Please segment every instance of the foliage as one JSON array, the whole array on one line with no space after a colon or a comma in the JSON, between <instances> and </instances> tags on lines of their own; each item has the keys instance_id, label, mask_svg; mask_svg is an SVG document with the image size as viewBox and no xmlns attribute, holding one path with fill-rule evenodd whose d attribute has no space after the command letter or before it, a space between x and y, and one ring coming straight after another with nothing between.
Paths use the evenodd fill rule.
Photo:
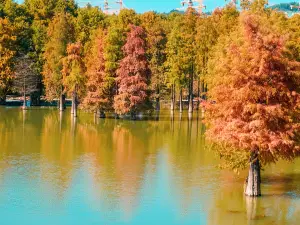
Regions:
<instances>
[{"instance_id":1,"label":"foliage","mask_svg":"<svg viewBox=\"0 0 300 225\"><path fill-rule=\"evenodd\" d=\"M283 36L274 31L263 15L243 13L240 20L238 30L227 37L226 41L217 45L209 67L209 95L216 103L207 105L206 122L208 126L207 137L225 147L218 148L220 155L226 159L230 159L234 168L245 166L247 162L247 156L242 164L240 161L235 162L231 160L243 154L257 151L262 164L273 163L280 159L291 160L300 153L299 139L300 97L299 89L300 81L300 63L290 59L285 56L284 46L286 41Z\"/></svg>"},{"instance_id":2,"label":"foliage","mask_svg":"<svg viewBox=\"0 0 300 225\"><path fill-rule=\"evenodd\" d=\"M66 55L67 45L74 40L74 27L72 23L72 17L68 14L63 13L55 16L49 25L48 30L48 39L45 48L44 58L45 62L43 69L44 84L46 89L46 95L47 99L51 100L61 95L63 91L63 87L62 66L62 60Z\"/></svg>"},{"instance_id":3,"label":"foliage","mask_svg":"<svg viewBox=\"0 0 300 225\"><path fill-rule=\"evenodd\" d=\"M112 103L113 99L112 98L113 94L111 92L112 87L114 84L114 78L109 76L109 73L105 73L105 68L104 49L105 31L101 28L99 28L95 35L92 39L90 48L88 50L89 54L86 55L86 67L87 69L86 74L87 78L86 89L86 95L83 101L83 107L95 112L98 110L106 110L111 108Z\"/></svg>"},{"instance_id":4,"label":"foliage","mask_svg":"<svg viewBox=\"0 0 300 225\"><path fill-rule=\"evenodd\" d=\"M67 55L63 60L63 67L62 71L63 79L63 84L67 93L72 94L76 91L76 95L81 96L83 94L85 86L85 67L82 55L81 56L82 45L79 43L72 43L67 45Z\"/></svg>"},{"instance_id":5,"label":"foliage","mask_svg":"<svg viewBox=\"0 0 300 225\"><path fill-rule=\"evenodd\" d=\"M166 48L167 36L164 22L161 16L153 12L144 13L141 17L141 25L145 30L147 34L146 40L147 48L147 58L149 63L149 67L151 71L151 89L156 92L156 97L159 97L160 90L165 81L164 72L164 64L166 60L165 48Z\"/></svg>"},{"instance_id":6,"label":"foliage","mask_svg":"<svg viewBox=\"0 0 300 225\"><path fill-rule=\"evenodd\" d=\"M127 36L127 40L125 46L124 44L123 50L125 57L121 60L119 68L117 72L118 93L114 99L114 106L116 113L121 114L125 114L129 112L136 113L146 103L148 95L148 87L147 86L149 82L150 77L150 73L146 57L146 53L145 32L141 27L137 26L131 25L131 29Z\"/></svg>"},{"instance_id":7,"label":"foliage","mask_svg":"<svg viewBox=\"0 0 300 225\"><path fill-rule=\"evenodd\" d=\"M14 64L15 48L16 38L14 35L15 29L8 19L4 19L0 18L0 98L5 98L6 94L10 89L12 84L14 74L13 69Z\"/></svg>"},{"instance_id":8,"label":"foliage","mask_svg":"<svg viewBox=\"0 0 300 225\"><path fill-rule=\"evenodd\" d=\"M15 75L14 73L15 78L13 84L13 89L18 92L24 95L30 94L38 90L38 86L40 81L39 77L34 68L34 61L27 55L21 55L17 60L17 62L15 66Z\"/></svg>"},{"instance_id":9,"label":"foliage","mask_svg":"<svg viewBox=\"0 0 300 225\"><path fill-rule=\"evenodd\" d=\"M82 43L83 47L90 39L91 34L100 26L105 28L105 15L101 10L100 8L96 7L92 7L91 5L87 5L86 7L78 9L78 14L76 18L76 38L78 42Z\"/></svg>"}]
</instances>

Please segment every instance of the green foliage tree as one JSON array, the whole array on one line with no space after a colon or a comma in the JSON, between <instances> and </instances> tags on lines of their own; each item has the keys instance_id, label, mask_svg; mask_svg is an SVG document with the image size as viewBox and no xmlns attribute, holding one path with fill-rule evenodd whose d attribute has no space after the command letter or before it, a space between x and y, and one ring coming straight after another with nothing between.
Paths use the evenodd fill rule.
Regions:
<instances>
[{"instance_id":1,"label":"green foliage tree","mask_svg":"<svg viewBox=\"0 0 300 225\"><path fill-rule=\"evenodd\" d=\"M48 30L48 39L45 48L44 58L45 62L43 68L43 74L46 96L48 100L52 100L55 98L60 98L60 110L64 109L63 81L62 70L62 60L66 55L67 45L74 40L74 27L72 21L72 17L68 14L63 13L55 16L49 25Z\"/></svg>"},{"instance_id":2,"label":"green foliage tree","mask_svg":"<svg viewBox=\"0 0 300 225\"><path fill-rule=\"evenodd\" d=\"M67 93L72 96L72 108L71 113L75 117L77 117L77 106L79 98L80 97L82 97L84 92L86 79L85 74L85 67L82 55L81 56L82 46L80 43L72 43L67 45L67 55L63 60L63 67L62 71L63 79L63 84Z\"/></svg>"},{"instance_id":3,"label":"green foliage tree","mask_svg":"<svg viewBox=\"0 0 300 225\"><path fill-rule=\"evenodd\" d=\"M150 12L142 14L141 19L141 25L145 30L147 34L146 40L147 48L147 56L149 64L149 67L151 71L151 88L154 93L155 101L156 99L156 111L160 110L160 97L165 78L164 75L164 64L166 60L166 56L165 51L167 39L166 35L165 22L161 16L153 12Z\"/></svg>"},{"instance_id":4,"label":"green foliage tree","mask_svg":"<svg viewBox=\"0 0 300 225\"><path fill-rule=\"evenodd\" d=\"M99 7L94 7L89 4L85 7L77 9L76 26L76 39L84 46L89 41L91 36L93 32L97 30L100 25L103 29L105 26L105 15L101 10Z\"/></svg>"}]
</instances>

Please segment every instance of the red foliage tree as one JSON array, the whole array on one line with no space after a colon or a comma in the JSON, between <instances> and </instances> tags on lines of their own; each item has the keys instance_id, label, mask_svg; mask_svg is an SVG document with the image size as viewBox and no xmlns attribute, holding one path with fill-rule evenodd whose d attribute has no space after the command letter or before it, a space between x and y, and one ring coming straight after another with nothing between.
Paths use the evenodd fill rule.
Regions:
<instances>
[{"instance_id":1,"label":"red foliage tree","mask_svg":"<svg viewBox=\"0 0 300 225\"><path fill-rule=\"evenodd\" d=\"M241 18L239 30L231 35L225 44L215 53L215 57L211 65L210 78L210 88L209 95L216 103L207 105L206 122L208 126L207 137L215 142L220 143L218 150L221 156L229 161L234 168L248 165L250 157L250 167L245 194L251 196L257 196L261 195L260 186L260 166L270 163L275 163L278 159L292 160L300 153L299 140L300 96L299 92L300 78L300 62L291 61L284 55L285 37L275 33L265 17L245 13Z\"/></svg>"},{"instance_id":2,"label":"red foliage tree","mask_svg":"<svg viewBox=\"0 0 300 225\"><path fill-rule=\"evenodd\" d=\"M137 111L143 107L147 101L148 97L148 86L150 75L150 69L149 71L146 54L145 31L141 27L132 25L130 27L130 31L127 36L127 40L125 46L124 44L123 50L125 57L121 60L119 69L117 71L117 76L118 93L114 99L114 108L117 114L125 114L130 112L133 118L135 117Z\"/></svg>"}]
</instances>

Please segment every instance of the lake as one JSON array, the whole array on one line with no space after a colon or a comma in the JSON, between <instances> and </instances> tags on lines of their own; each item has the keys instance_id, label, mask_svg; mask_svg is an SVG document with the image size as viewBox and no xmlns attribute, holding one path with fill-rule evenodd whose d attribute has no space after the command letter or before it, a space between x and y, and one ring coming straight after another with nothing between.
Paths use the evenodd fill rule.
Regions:
<instances>
[{"instance_id":1,"label":"lake","mask_svg":"<svg viewBox=\"0 0 300 225\"><path fill-rule=\"evenodd\" d=\"M197 224L224 225L235 224L239 225L250 224L299 224L300 218L300 159L292 163L282 162L267 167L262 173L262 197L257 199L246 198L243 194L243 184L246 177L246 170L238 174L217 168L220 162L214 153L205 148L204 127L196 111L190 121L185 113L181 118L177 112L171 118L169 111L162 112L158 120L134 121L110 119L95 119L92 114L81 112L76 120L72 119L68 110L61 115L56 109L43 108L33 108L24 112L17 108L8 108L0 107L0 223L4 225L78 225L100 224L109 225L129 224L134 225L177 225L181 224L192 225Z\"/></svg>"}]
</instances>

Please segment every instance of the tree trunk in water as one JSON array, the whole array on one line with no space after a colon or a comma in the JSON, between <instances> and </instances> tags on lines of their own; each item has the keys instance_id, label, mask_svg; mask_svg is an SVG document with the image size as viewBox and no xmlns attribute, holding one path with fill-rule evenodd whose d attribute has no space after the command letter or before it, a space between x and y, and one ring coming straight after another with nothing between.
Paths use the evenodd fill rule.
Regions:
<instances>
[{"instance_id":1,"label":"tree trunk in water","mask_svg":"<svg viewBox=\"0 0 300 225\"><path fill-rule=\"evenodd\" d=\"M26 108L26 92L24 90L23 99L24 97L23 104L23 110L27 109Z\"/></svg>"},{"instance_id":2,"label":"tree trunk in water","mask_svg":"<svg viewBox=\"0 0 300 225\"><path fill-rule=\"evenodd\" d=\"M258 155L256 151L253 151L251 154L250 161L250 165L248 177L245 184L245 189L244 191L245 195L253 197L261 196L261 188L260 186L261 182L260 167L260 163L258 157Z\"/></svg>"},{"instance_id":3,"label":"tree trunk in water","mask_svg":"<svg viewBox=\"0 0 300 225\"><path fill-rule=\"evenodd\" d=\"M40 106L40 97L41 97L39 92L33 92L35 93L31 93L30 96L30 100L31 106Z\"/></svg>"},{"instance_id":4,"label":"tree trunk in water","mask_svg":"<svg viewBox=\"0 0 300 225\"><path fill-rule=\"evenodd\" d=\"M60 95L59 105L59 109L60 111L64 111L65 107L65 95L63 94Z\"/></svg>"},{"instance_id":5,"label":"tree trunk in water","mask_svg":"<svg viewBox=\"0 0 300 225\"><path fill-rule=\"evenodd\" d=\"M172 84L171 91L171 111L174 111L175 109L175 86L176 85Z\"/></svg>"},{"instance_id":6,"label":"tree trunk in water","mask_svg":"<svg viewBox=\"0 0 300 225\"><path fill-rule=\"evenodd\" d=\"M182 95L182 88L180 89L179 102L179 110L181 114L183 112L183 108Z\"/></svg>"},{"instance_id":7,"label":"tree trunk in water","mask_svg":"<svg viewBox=\"0 0 300 225\"><path fill-rule=\"evenodd\" d=\"M0 96L0 105L5 105L6 103L6 95L2 95L4 96Z\"/></svg>"},{"instance_id":8,"label":"tree trunk in water","mask_svg":"<svg viewBox=\"0 0 300 225\"><path fill-rule=\"evenodd\" d=\"M76 91L73 91L72 98L72 104L71 115L72 113L74 117L77 117L77 100Z\"/></svg>"},{"instance_id":9,"label":"tree trunk in water","mask_svg":"<svg viewBox=\"0 0 300 225\"><path fill-rule=\"evenodd\" d=\"M106 118L105 112L102 110L100 110L99 115L100 118Z\"/></svg>"},{"instance_id":10,"label":"tree trunk in water","mask_svg":"<svg viewBox=\"0 0 300 225\"><path fill-rule=\"evenodd\" d=\"M159 88L157 88L156 99L156 111L160 111L160 99L159 94L160 96L160 92Z\"/></svg>"},{"instance_id":11,"label":"tree trunk in water","mask_svg":"<svg viewBox=\"0 0 300 225\"><path fill-rule=\"evenodd\" d=\"M200 89L200 77L198 80L198 85L197 90L198 94L197 92L198 99L197 104L197 109L195 110L199 110L200 106L200 100L201 96Z\"/></svg>"},{"instance_id":12,"label":"tree trunk in water","mask_svg":"<svg viewBox=\"0 0 300 225\"><path fill-rule=\"evenodd\" d=\"M190 79L189 92L189 105L188 112L191 113L193 112L193 77L192 75Z\"/></svg>"},{"instance_id":13,"label":"tree trunk in water","mask_svg":"<svg viewBox=\"0 0 300 225\"><path fill-rule=\"evenodd\" d=\"M136 113L137 112L133 111L131 113L131 120L136 120Z\"/></svg>"}]
</instances>

